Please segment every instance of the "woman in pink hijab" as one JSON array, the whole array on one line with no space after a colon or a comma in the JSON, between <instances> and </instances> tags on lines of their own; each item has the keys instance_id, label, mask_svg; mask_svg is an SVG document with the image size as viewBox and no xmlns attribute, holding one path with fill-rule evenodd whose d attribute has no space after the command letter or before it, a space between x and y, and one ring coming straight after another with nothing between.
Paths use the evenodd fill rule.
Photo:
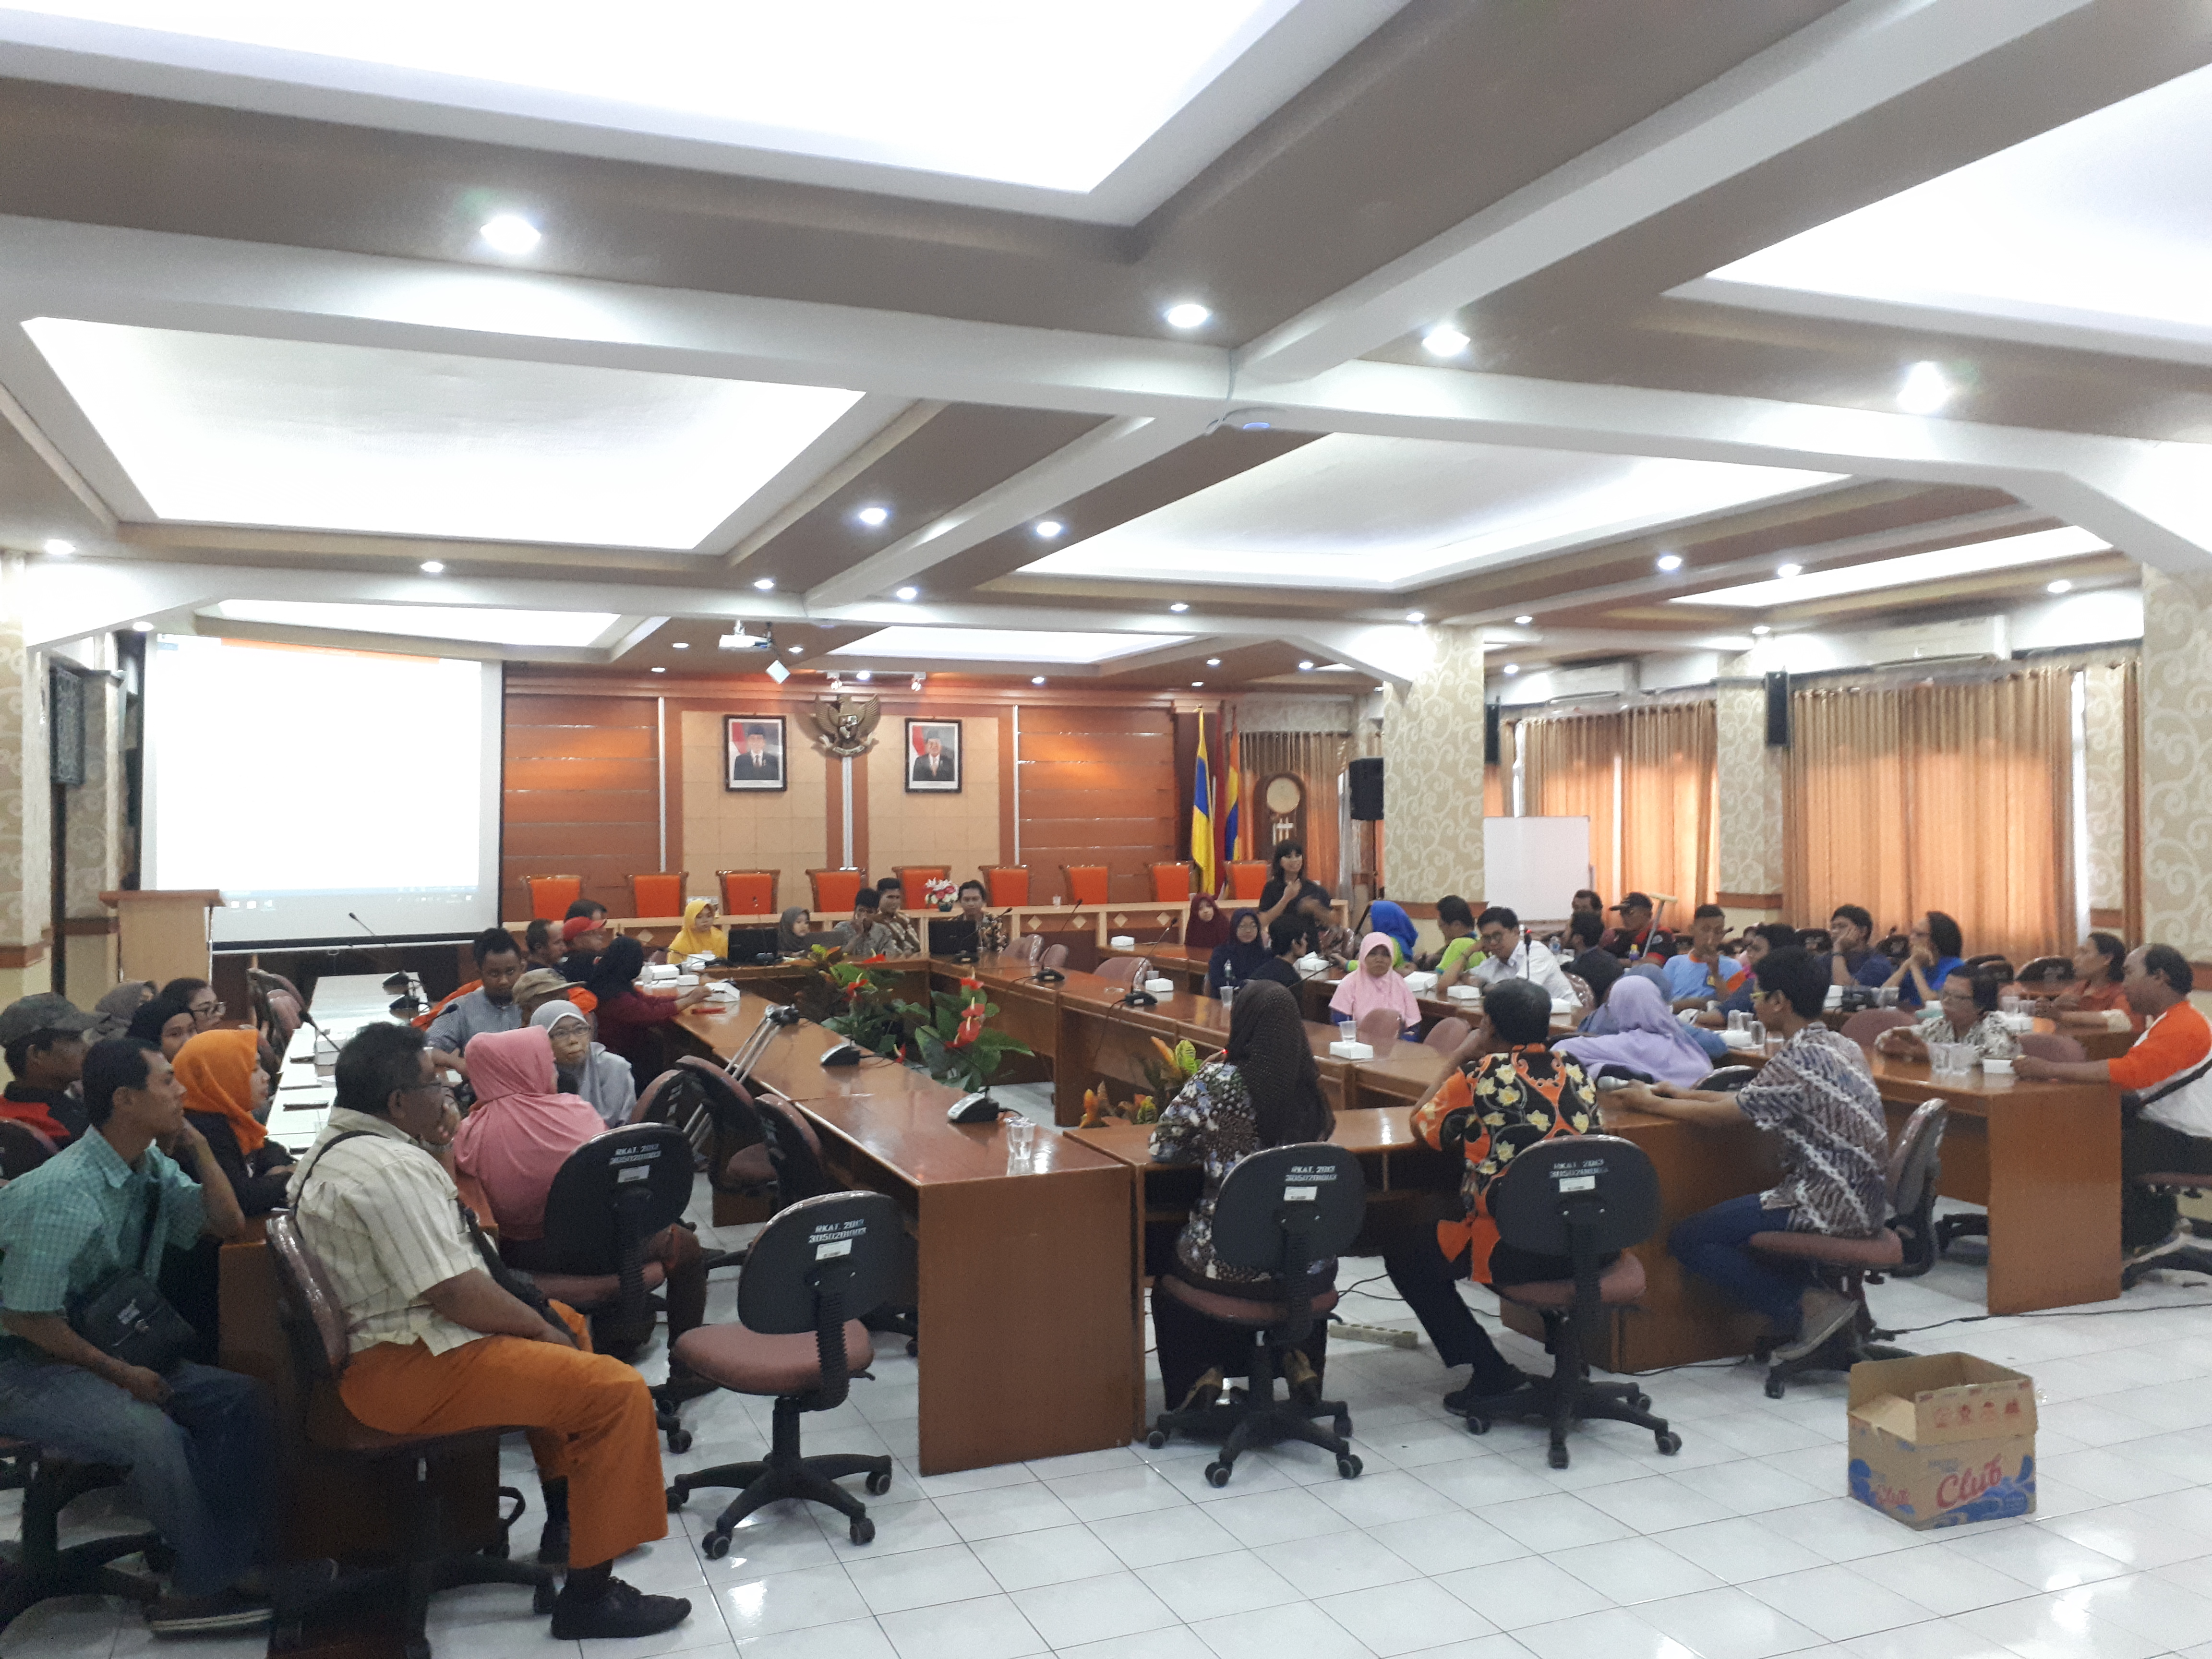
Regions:
<instances>
[{"instance_id":1,"label":"woman in pink hijab","mask_svg":"<svg viewBox=\"0 0 2212 1659\"><path fill-rule=\"evenodd\" d=\"M580 1096L560 1092L550 1036L542 1027L526 1026L516 1030L481 1036L470 1042L470 1079L477 1101L453 1138L456 1166L481 1181L495 1218L502 1243L542 1240L545 1203L555 1176L574 1150L606 1128L595 1109Z\"/></svg>"},{"instance_id":2,"label":"woman in pink hijab","mask_svg":"<svg viewBox=\"0 0 2212 1659\"><path fill-rule=\"evenodd\" d=\"M1377 1009L1387 1009L1399 1015L1404 1034L1410 1035L1419 1026L1422 1014L1403 977L1394 971L1395 951L1393 940L1385 933L1376 932L1367 934L1361 943L1357 965L1340 983L1329 1004L1332 1015L1340 1021L1357 1024L1369 1013Z\"/></svg>"}]
</instances>

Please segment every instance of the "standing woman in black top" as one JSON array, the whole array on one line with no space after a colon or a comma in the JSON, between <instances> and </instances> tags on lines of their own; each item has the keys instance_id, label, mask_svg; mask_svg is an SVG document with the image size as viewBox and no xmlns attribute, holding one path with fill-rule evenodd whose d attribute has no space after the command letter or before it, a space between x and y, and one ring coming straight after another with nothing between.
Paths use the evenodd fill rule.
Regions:
<instances>
[{"instance_id":1,"label":"standing woman in black top","mask_svg":"<svg viewBox=\"0 0 2212 1659\"><path fill-rule=\"evenodd\" d=\"M1287 840L1277 845L1271 854L1269 876L1261 896L1259 921L1264 931L1279 916L1291 913L1307 890L1319 895L1325 905L1329 898L1326 890L1305 877L1305 852L1302 843Z\"/></svg>"}]
</instances>

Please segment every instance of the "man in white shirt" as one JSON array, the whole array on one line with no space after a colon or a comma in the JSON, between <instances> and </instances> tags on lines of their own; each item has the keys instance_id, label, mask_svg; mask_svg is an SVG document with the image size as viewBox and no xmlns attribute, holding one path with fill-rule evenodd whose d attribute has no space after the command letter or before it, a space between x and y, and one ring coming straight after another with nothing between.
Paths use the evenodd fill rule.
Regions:
<instances>
[{"instance_id":1,"label":"man in white shirt","mask_svg":"<svg viewBox=\"0 0 2212 1659\"><path fill-rule=\"evenodd\" d=\"M1556 957L1547 946L1523 934L1516 912L1504 907L1491 906L1478 917L1478 935L1486 955L1473 969L1472 978L1484 986L1503 978L1528 978L1544 988L1554 1000L1574 1000L1575 994Z\"/></svg>"}]
</instances>

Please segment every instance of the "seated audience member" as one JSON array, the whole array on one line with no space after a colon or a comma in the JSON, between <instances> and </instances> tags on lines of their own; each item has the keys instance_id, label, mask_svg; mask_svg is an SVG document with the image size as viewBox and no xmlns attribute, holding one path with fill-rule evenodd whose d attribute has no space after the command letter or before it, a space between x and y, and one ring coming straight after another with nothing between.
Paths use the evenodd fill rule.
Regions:
<instances>
[{"instance_id":1,"label":"seated audience member","mask_svg":"<svg viewBox=\"0 0 2212 1659\"><path fill-rule=\"evenodd\" d=\"M1832 942L1826 966L1831 984L1848 986L1856 983L1856 975L1875 953L1873 948L1874 927L1871 914L1862 906L1844 903L1836 907L1828 926Z\"/></svg>"},{"instance_id":2,"label":"seated audience member","mask_svg":"<svg viewBox=\"0 0 2212 1659\"><path fill-rule=\"evenodd\" d=\"M1462 1301L1455 1281L1466 1277L1496 1286L1571 1279L1574 1268L1568 1259L1533 1255L1503 1243L1486 1209L1489 1188L1518 1154L1553 1137L1602 1132L1597 1095L1580 1061L1547 1049L1551 1000L1533 981L1503 980L1484 994L1481 1023L1449 1060L1437 1085L1413 1110L1411 1127L1425 1144L1463 1160L1457 1217L1385 1250L1383 1260L1393 1285L1417 1316L1446 1369L1472 1366L1467 1384L1443 1397L1448 1408L1513 1390L1528 1379L1504 1359Z\"/></svg>"},{"instance_id":3,"label":"seated audience member","mask_svg":"<svg viewBox=\"0 0 2212 1659\"><path fill-rule=\"evenodd\" d=\"M1604 947L1627 960L1663 960L1677 948L1672 934L1655 926L1653 903L1650 896L1639 891L1631 891L1612 909L1620 916L1620 922L1603 940Z\"/></svg>"},{"instance_id":4,"label":"seated audience member","mask_svg":"<svg viewBox=\"0 0 2212 1659\"><path fill-rule=\"evenodd\" d=\"M958 917L974 928L975 952L978 957L997 954L1006 950L1012 940L1009 918L994 914L988 908L988 892L982 882L972 878L962 883L957 890ZM1201 899L1194 901L1194 926L1195 919L1195 905L1212 902Z\"/></svg>"},{"instance_id":5,"label":"seated audience member","mask_svg":"<svg viewBox=\"0 0 2212 1659\"><path fill-rule=\"evenodd\" d=\"M1270 954L1262 939L1258 911L1248 908L1236 912L1229 938L1212 951L1206 975L1206 992L1218 999L1224 987L1233 990L1249 979Z\"/></svg>"},{"instance_id":6,"label":"seated audience member","mask_svg":"<svg viewBox=\"0 0 2212 1659\"><path fill-rule=\"evenodd\" d=\"M187 976L173 979L161 986L158 996L184 1002L194 1014L196 1032L212 1030L226 1012L225 1006L217 997L211 985L204 980Z\"/></svg>"},{"instance_id":7,"label":"seated audience member","mask_svg":"<svg viewBox=\"0 0 2212 1659\"><path fill-rule=\"evenodd\" d=\"M728 929L714 926L719 916L719 905L713 898L692 898L684 906L683 925L666 948L666 961L680 965L694 956L704 954L726 962L728 956Z\"/></svg>"},{"instance_id":8,"label":"seated audience member","mask_svg":"<svg viewBox=\"0 0 2212 1659\"><path fill-rule=\"evenodd\" d=\"M1279 1146L1327 1140L1334 1127L1294 994L1262 981L1243 988L1234 1000L1225 1053L1199 1069L1159 1115L1151 1142L1151 1156L1157 1163L1202 1165L1203 1188L1176 1240L1174 1262L1156 1266L1207 1291L1262 1301L1277 1301L1283 1293L1279 1280L1217 1261L1212 1249L1212 1219L1222 1183L1234 1166L1253 1152ZM1166 1293L1154 1292L1151 1302L1164 1399L1179 1407L1209 1404L1218 1399L1226 1377L1243 1370L1251 1340L1249 1333L1206 1319ZM1286 1357L1283 1374L1293 1394L1317 1399L1326 1350L1326 1321L1317 1320L1307 1341ZM1311 1263L1310 1291L1318 1295L1334 1285L1336 1263L1327 1259Z\"/></svg>"},{"instance_id":9,"label":"seated audience member","mask_svg":"<svg viewBox=\"0 0 2212 1659\"><path fill-rule=\"evenodd\" d=\"M1879 1034L1875 1043L1877 1052L1916 1059L1928 1059L1929 1043L1972 1044L1984 1059L2012 1060L2021 1053L2018 1042L1996 1010L2002 983L1995 975L1961 969L1944 979L1939 1000L1924 1009L1916 1026L1892 1028Z\"/></svg>"},{"instance_id":10,"label":"seated audience member","mask_svg":"<svg viewBox=\"0 0 2212 1659\"><path fill-rule=\"evenodd\" d=\"M1310 942L1301 918L1295 914L1279 916L1267 927L1267 958L1253 968L1244 981L1267 981L1279 984L1295 994L1307 976L1295 964L1304 954Z\"/></svg>"},{"instance_id":11,"label":"seated audience member","mask_svg":"<svg viewBox=\"0 0 2212 1659\"><path fill-rule=\"evenodd\" d=\"M1415 924L1401 906L1389 900L1377 900L1370 904L1366 922L1369 931L1382 933L1392 941L1395 955L1394 967L1402 970L1413 965L1418 942L1418 930Z\"/></svg>"},{"instance_id":12,"label":"seated audience member","mask_svg":"<svg viewBox=\"0 0 2212 1659\"><path fill-rule=\"evenodd\" d=\"M878 891L873 885L864 884L857 890L852 920L846 925L848 935L844 948L848 956L860 960L883 952L874 948L874 939L880 918L880 905Z\"/></svg>"},{"instance_id":13,"label":"seated audience member","mask_svg":"<svg viewBox=\"0 0 2212 1659\"><path fill-rule=\"evenodd\" d=\"M779 956L788 957L806 954L817 943L826 944L837 942L826 936L817 939L812 935L810 913L804 905L785 908L779 917L776 949Z\"/></svg>"},{"instance_id":14,"label":"seated audience member","mask_svg":"<svg viewBox=\"0 0 2212 1659\"><path fill-rule=\"evenodd\" d=\"M133 981L124 982L99 998L92 1011L93 1024L87 1032L88 1042L96 1042L125 1035L131 1019L140 1006L154 999L157 989L152 981Z\"/></svg>"},{"instance_id":15,"label":"seated audience member","mask_svg":"<svg viewBox=\"0 0 2212 1659\"><path fill-rule=\"evenodd\" d=\"M523 972L521 949L505 929L492 927L473 939L470 948L480 976L477 988L450 1000L428 1029L425 1039L441 1066L466 1075L465 1048L476 1036L517 1030L525 1018L514 999L514 988Z\"/></svg>"},{"instance_id":16,"label":"seated audience member","mask_svg":"<svg viewBox=\"0 0 2212 1659\"><path fill-rule=\"evenodd\" d=\"M1757 993L1755 973L1757 963L1771 952L1786 949L1800 949L1794 930L1782 923L1762 923L1747 929L1738 961L1742 972L1731 990L1707 1012L1696 1016L1696 1024L1702 1027L1724 1028L1727 1016L1737 1012L1752 1013Z\"/></svg>"},{"instance_id":17,"label":"seated audience member","mask_svg":"<svg viewBox=\"0 0 2212 1659\"><path fill-rule=\"evenodd\" d=\"M923 954L917 927L913 917L903 911L903 887L896 878L887 878L878 884L878 908L876 935L879 953L890 957L911 957Z\"/></svg>"},{"instance_id":18,"label":"seated audience member","mask_svg":"<svg viewBox=\"0 0 2212 1659\"><path fill-rule=\"evenodd\" d=\"M1402 1035L1411 1036L1419 1027L1421 1017L1418 1004L1404 978L1393 969L1393 943L1388 935L1377 932L1368 934L1361 944L1358 967L1340 981L1328 1007L1339 1023L1355 1026L1370 1012L1385 1009L1399 1017Z\"/></svg>"},{"instance_id":19,"label":"seated audience member","mask_svg":"<svg viewBox=\"0 0 2212 1659\"><path fill-rule=\"evenodd\" d=\"M1516 911L1500 905L1486 908L1478 919L1479 935L1485 954L1473 967L1471 978L1486 988L1508 978L1531 980L1554 999L1576 1000L1557 957L1545 945L1525 936Z\"/></svg>"},{"instance_id":20,"label":"seated audience member","mask_svg":"<svg viewBox=\"0 0 2212 1659\"><path fill-rule=\"evenodd\" d=\"M1645 977L1629 973L1613 986L1606 1002L1607 1031L1601 1035L1579 1035L1563 1040L1556 1046L1594 1075L1607 1064L1623 1066L1664 1083L1694 1084L1712 1070L1712 1058L1669 1009L1660 990Z\"/></svg>"},{"instance_id":21,"label":"seated audience member","mask_svg":"<svg viewBox=\"0 0 2212 1659\"><path fill-rule=\"evenodd\" d=\"M1303 897L1310 892L1320 895L1325 905L1328 898L1327 890L1307 877L1305 852L1303 844L1294 840L1277 843L1269 854L1267 879L1264 884L1259 907L1262 925L1271 924L1275 918L1297 909Z\"/></svg>"},{"instance_id":22,"label":"seated audience member","mask_svg":"<svg viewBox=\"0 0 2212 1659\"><path fill-rule=\"evenodd\" d=\"M261 1116L270 1097L268 1074L258 1063L257 1035L241 1027L197 1034L183 1044L172 1065L182 1092L185 1118L203 1138L247 1218L261 1216L283 1205L294 1155L269 1139Z\"/></svg>"},{"instance_id":23,"label":"seated audience member","mask_svg":"<svg viewBox=\"0 0 2212 1659\"><path fill-rule=\"evenodd\" d=\"M1601 916L1593 912L1577 910L1571 915L1562 933L1554 942L1555 952L1565 961L1600 948L1607 931Z\"/></svg>"},{"instance_id":24,"label":"seated audience member","mask_svg":"<svg viewBox=\"0 0 2212 1659\"><path fill-rule=\"evenodd\" d=\"M646 993L637 989L636 981L644 967L642 946L626 935L614 939L602 954L586 988L597 1000L596 1017L600 1042L634 1066L650 1061L646 1033L653 1026L665 1023L706 998L709 991L704 984L692 986L673 994Z\"/></svg>"},{"instance_id":25,"label":"seated audience member","mask_svg":"<svg viewBox=\"0 0 2212 1659\"><path fill-rule=\"evenodd\" d=\"M183 1111L183 1094L168 1064L151 1045L127 1037L97 1043L82 1060L88 1133L68 1150L0 1192L0 1431L82 1462L123 1467L137 1499L176 1556L169 1595L148 1613L156 1632L241 1631L268 1624L268 1607L237 1587L261 1559L274 1503L279 1446L270 1404L259 1382L185 1359L161 1373L124 1364L88 1343L69 1322L71 1304L121 1272L155 1272L163 1248L186 1249L204 1236L228 1240L242 1235L246 1221L219 1162ZM196 1185L159 1144L171 1144L198 1177Z\"/></svg>"},{"instance_id":26,"label":"seated audience member","mask_svg":"<svg viewBox=\"0 0 2212 1659\"><path fill-rule=\"evenodd\" d=\"M2179 1218L2176 1198L2136 1185L2133 1176L2166 1171L2212 1175L2212 1024L2189 1000L2193 977L2188 959L2171 945L2147 945L2129 954L2122 982L2131 1010L2147 1022L2143 1033L2126 1053L2110 1060L2060 1062L2023 1057L2014 1062L2016 1074L2025 1078L2106 1085L2122 1090L2122 1246L2136 1260L2154 1258L2193 1243L2193 1232Z\"/></svg>"},{"instance_id":27,"label":"seated audience member","mask_svg":"<svg viewBox=\"0 0 2212 1659\"><path fill-rule=\"evenodd\" d=\"M1717 904L1698 905L1693 915L1688 949L1668 958L1662 968L1668 997L1676 1008L1692 1007L1702 1009L1729 996L1746 977L1747 969L1722 949L1726 933L1726 913Z\"/></svg>"},{"instance_id":28,"label":"seated audience member","mask_svg":"<svg viewBox=\"0 0 2212 1659\"><path fill-rule=\"evenodd\" d=\"M556 1175L571 1153L609 1127L594 1104L577 1093L562 1092L552 1030L534 1027L489 1037L471 1084L477 1100L453 1137L456 1167L481 1181L499 1225L499 1252L510 1265L526 1271L556 1271L559 1261L545 1239L544 1209ZM669 1345L702 1322L708 1285L702 1252L694 1232L673 1224L649 1241L646 1257L665 1267Z\"/></svg>"},{"instance_id":29,"label":"seated audience member","mask_svg":"<svg viewBox=\"0 0 2212 1659\"><path fill-rule=\"evenodd\" d=\"M628 1122L637 1101L635 1075L629 1065L593 1039L590 1020L582 1012L566 1001L548 1001L532 1012L531 1024L547 1032L554 1057L560 1091L584 1098L593 1109L605 1127L612 1127Z\"/></svg>"},{"instance_id":30,"label":"seated audience member","mask_svg":"<svg viewBox=\"0 0 2212 1659\"><path fill-rule=\"evenodd\" d=\"M1603 919L1605 909L1601 896L1594 890L1577 890L1571 900L1569 921L1572 921L1575 916L1587 915L1595 917L1599 923L1601 937L1604 930Z\"/></svg>"},{"instance_id":31,"label":"seated audience member","mask_svg":"<svg viewBox=\"0 0 2212 1659\"><path fill-rule=\"evenodd\" d=\"M574 915L562 923L564 953L558 969L569 982L579 985L587 980L598 957L614 937L600 918Z\"/></svg>"},{"instance_id":32,"label":"seated audience member","mask_svg":"<svg viewBox=\"0 0 2212 1659\"><path fill-rule=\"evenodd\" d=\"M525 971L539 969L557 970L568 951L560 924L541 918L532 920L526 927L524 942Z\"/></svg>"},{"instance_id":33,"label":"seated audience member","mask_svg":"<svg viewBox=\"0 0 2212 1659\"><path fill-rule=\"evenodd\" d=\"M591 1352L585 1320L557 1303L541 1312L503 1287L477 1249L449 1168L457 1119L420 1034L404 1025L373 1024L356 1033L337 1057L335 1107L290 1184L301 1237L329 1275L349 1325L351 1358L338 1387L343 1402L362 1424L392 1435L444 1435L506 1425L526 1428L548 1506L541 1559L567 1543L569 1570L551 1616L556 1640L647 1635L671 1628L690 1614L688 1600L644 1595L611 1577L613 1559L666 1534L665 1501L653 1400L641 1375L623 1362Z\"/></svg>"},{"instance_id":34,"label":"seated audience member","mask_svg":"<svg viewBox=\"0 0 2212 1659\"><path fill-rule=\"evenodd\" d=\"M2038 1004L2035 1012L2053 1018L2060 1030L2100 1030L2143 1031L2144 1018L2131 1007L2124 988L2128 951L2124 940L2107 932L2093 932L2077 947L2071 965L2070 981L2061 991L2043 993L2053 1000Z\"/></svg>"},{"instance_id":35,"label":"seated audience member","mask_svg":"<svg viewBox=\"0 0 2212 1659\"><path fill-rule=\"evenodd\" d=\"M136 1010L125 1035L158 1046L164 1058L173 1063L185 1042L195 1034L193 1016L186 1005L158 995Z\"/></svg>"},{"instance_id":36,"label":"seated audience member","mask_svg":"<svg viewBox=\"0 0 2212 1659\"><path fill-rule=\"evenodd\" d=\"M1437 988L1439 994L1457 984L1474 982L1471 973L1482 951L1471 906L1462 896L1449 894L1437 902L1437 926L1446 943L1432 958L1421 959L1437 974Z\"/></svg>"},{"instance_id":37,"label":"seated audience member","mask_svg":"<svg viewBox=\"0 0 2212 1659\"><path fill-rule=\"evenodd\" d=\"M1833 935L1827 928L1802 928L1797 931L1797 945L1817 957L1826 957L1834 951Z\"/></svg>"},{"instance_id":38,"label":"seated audience member","mask_svg":"<svg viewBox=\"0 0 2212 1659\"><path fill-rule=\"evenodd\" d=\"M1729 1200L1679 1224L1669 1237L1669 1250L1688 1270L1766 1317L1783 1340L1776 1356L1791 1359L1813 1352L1856 1316L1856 1303L1808 1279L1808 1269L1755 1255L1746 1242L1758 1232L1794 1231L1855 1238L1872 1237L1887 1222L1886 1176L1889 1145L1884 1109L1863 1052L1820 1019L1828 984L1815 957L1794 946L1769 951L1754 967L1753 1017L1785 1040L1753 1082L1733 1095L1663 1084L1622 1090L1613 1102L1697 1123L1722 1127L1748 1121L1778 1136L1783 1180L1765 1193Z\"/></svg>"},{"instance_id":39,"label":"seated audience member","mask_svg":"<svg viewBox=\"0 0 2212 1659\"><path fill-rule=\"evenodd\" d=\"M552 1001L570 1001L580 988L573 987L557 970L534 967L527 970L518 979L514 988L514 1001L526 1023L539 1009Z\"/></svg>"},{"instance_id":40,"label":"seated audience member","mask_svg":"<svg viewBox=\"0 0 2212 1659\"><path fill-rule=\"evenodd\" d=\"M1924 915L1910 932L1910 951L1902 962L1893 963L1886 957L1877 954L1863 964L1856 977L1859 984L1874 988L1897 989L1899 1006L1917 1009L1938 999L1942 982L1963 958L1963 936L1959 923L1947 914L1930 910Z\"/></svg>"},{"instance_id":41,"label":"seated audience member","mask_svg":"<svg viewBox=\"0 0 2212 1659\"><path fill-rule=\"evenodd\" d=\"M0 1097L0 1116L26 1124L51 1139L58 1150L84 1135L88 1122L78 1085L88 1051L84 1034L94 1022L62 996L46 992L22 998L0 1012L0 1048L12 1078Z\"/></svg>"},{"instance_id":42,"label":"seated audience member","mask_svg":"<svg viewBox=\"0 0 2212 1659\"><path fill-rule=\"evenodd\" d=\"M1229 938L1231 917L1222 899L1213 895L1200 893L1191 896L1184 922L1181 943L1189 951L1210 951Z\"/></svg>"},{"instance_id":43,"label":"seated audience member","mask_svg":"<svg viewBox=\"0 0 2212 1659\"><path fill-rule=\"evenodd\" d=\"M1611 990L1625 973L1620 959L1594 945L1566 964L1565 972L1588 987L1591 996L1580 1020L1580 1028L1585 1035L1603 1035L1611 1029L1610 1020L1603 1013Z\"/></svg>"},{"instance_id":44,"label":"seated audience member","mask_svg":"<svg viewBox=\"0 0 2212 1659\"><path fill-rule=\"evenodd\" d=\"M566 913L565 920L585 919L599 924L604 924L609 914L607 907L599 902L580 897L572 902Z\"/></svg>"}]
</instances>

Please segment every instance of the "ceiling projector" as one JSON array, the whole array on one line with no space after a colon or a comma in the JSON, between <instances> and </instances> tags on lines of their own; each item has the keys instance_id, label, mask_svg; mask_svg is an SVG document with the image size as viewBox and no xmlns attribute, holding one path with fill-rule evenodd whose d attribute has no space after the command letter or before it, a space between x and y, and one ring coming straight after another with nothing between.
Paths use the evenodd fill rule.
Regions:
<instances>
[{"instance_id":1,"label":"ceiling projector","mask_svg":"<svg viewBox=\"0 0 2212 1659\"><path fill-rule=\"evenodd\" d=\"M747 634L739 627L735 631L720 636L717 642L720 649L726 651L765 650L771 647L771 640L766 635L754 635Z\"/></svg>"}]
</instances>

